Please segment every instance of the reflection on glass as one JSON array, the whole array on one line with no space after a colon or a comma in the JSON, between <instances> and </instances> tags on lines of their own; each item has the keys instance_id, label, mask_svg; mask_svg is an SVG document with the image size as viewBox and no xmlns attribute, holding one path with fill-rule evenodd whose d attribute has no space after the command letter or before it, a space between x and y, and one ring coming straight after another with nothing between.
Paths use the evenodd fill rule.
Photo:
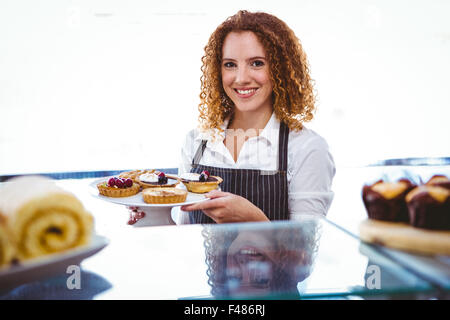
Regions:
<instances>
[{"instance_id":1,"label":"reflection on glass","mask_svg":"<svg viewBox=\"0 0 450 320\"><path fill-rule=\"evenodd\" d=\"M15 288L8 292L3 292L0 287L0 300L90 300L112 288L112 284L107 280L98 274L81 269L81 277L79 281L81 285L79 289L70 288L68 284L70 274L63 273L54 277L24 284Z\"/></svg>"},{"instance_id":2,"label":"reflection on glass","mask_svg":"<svg viewBox=\"0 0 450 320\"><path fill-rule=\"evenodd\" d=\"M297 285L310 275L318 247L319 231L317 219L306 218L299 222L294 222L282 225L275 222L248 224L236 224L236 227L229 225L225 227L216 225L204 226L202 233L205 243L208 283L211 287L211 294L216 298L250 298L254 297L281 298L299 298Z\"/></svg>"}]
</instances>

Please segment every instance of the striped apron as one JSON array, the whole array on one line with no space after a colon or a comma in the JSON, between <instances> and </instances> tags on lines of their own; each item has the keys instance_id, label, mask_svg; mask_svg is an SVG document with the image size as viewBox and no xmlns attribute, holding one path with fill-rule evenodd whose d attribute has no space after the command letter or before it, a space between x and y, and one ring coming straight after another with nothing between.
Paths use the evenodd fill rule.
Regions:
<instances>
[{"instance_id":1,"label":"striped apron","mask_svg":"<svg viewBox=\"0 0 450 320\"><path fill-rule=\"evenodd\" d=\"M269 171L253 169L240 169L224 168L201 165L199 163L207 144L207 139L202 141L193 158L190 173L200 173L204 170L209 171L210 175L222 177L223 181L219 187L225 192L229 192L241 196L245 198L261 209L270 220L289 220L288 203L288 194L287 173L288 143L289 129L284 123L280 123L279 138L278 167L278 171ZM190 223L198 223L202 224L215 223L212 219L199 210L189 212Z\"/></svg>"}]
</instances>

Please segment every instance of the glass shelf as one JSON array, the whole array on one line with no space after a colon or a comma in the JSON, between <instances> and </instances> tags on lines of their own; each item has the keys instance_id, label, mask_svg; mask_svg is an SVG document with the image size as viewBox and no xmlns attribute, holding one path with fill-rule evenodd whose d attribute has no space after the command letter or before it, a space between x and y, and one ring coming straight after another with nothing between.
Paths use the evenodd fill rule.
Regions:
<instances>
[{"instance_id":1,"label":"glass shelf","mask_svg":"<svg viewBox=\"0 0 450 320\"><path fill-rule=\"evenodd\" d=\"M69 179L57 181L62 187L74 193L94 216L97 233L109 239L109 246L81 263L82 277L81 290L69 290L66 285L68 274L56 274L52 278L21 285L0 295L1 299L39 299L57 297L65 299L248 299L322 299L342 297L415 297L423 295L432 296L449 290L447 278L438 278L444 282L430 281L425 275L434 271L428 270L419 273L413 262L408 264L387 254L377 247L360 242L358 238L322 217L306 215L294 221L274 222L144 227L134 227L127 224L129 213L126 207L94 198L88 191L88 185L94 179Z\"/></svg>"}]
</instances>

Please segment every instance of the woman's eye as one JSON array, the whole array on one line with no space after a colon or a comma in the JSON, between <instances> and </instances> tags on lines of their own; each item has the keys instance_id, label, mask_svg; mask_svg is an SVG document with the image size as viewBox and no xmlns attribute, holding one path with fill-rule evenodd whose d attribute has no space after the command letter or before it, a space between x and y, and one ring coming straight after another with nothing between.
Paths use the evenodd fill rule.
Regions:
<instances>
[{"instance_id":1,"label":"woman's eye","mask_svg":"<svg viewBox=\"0 0 450 320\"><path fill-rule=\"evenodd\" d=\"M224 65L224 67L229 68L231 68L235 66L236 65L232 62L225 62Z\"/></svg>"},{"instance_id":2,"label":"woman's eye","mask_svg":"<svg viewBox=\"0 0 450 320\"><path fill-rule=\"evenodd\" d=\"M259 67L264 66L264 62L260 60L256 60L252 62L252 66L257 67Z\"/></svg>"}]
</instances>

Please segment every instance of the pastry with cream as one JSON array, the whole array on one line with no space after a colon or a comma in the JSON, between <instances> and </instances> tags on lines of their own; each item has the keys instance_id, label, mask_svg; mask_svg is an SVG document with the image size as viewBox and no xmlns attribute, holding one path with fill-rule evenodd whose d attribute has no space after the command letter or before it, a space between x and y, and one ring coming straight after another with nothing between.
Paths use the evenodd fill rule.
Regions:
<instances>
[{"instance_id":1,"label":"pastry with cream","mask_svg":"<svg viewBox=\"0 0 450 320\"><path fill-rule=\"evenodd\" d=\"M136 178L136 182L144 189L149 188L163 187L167 188L170 187L174 187L180 182L176 179L173 179L166 176L164 172L163 172L153 171L155 172L141 174Z\"/></svg>"},{"instance_id":2,"label":"pastry with cream","mask_svg":"<svg viewBox=\"0 0 450 320\"><path fill-rule=\"evenodd\" d=\"M206 193L213 190L218 188L219 184L224 180L217 176L211 176L208 171L202 171L200 174L196 173L186 173L180 176L181 182L184 184L188 191L195 193Z\"/></svg>"}]
</instances>

